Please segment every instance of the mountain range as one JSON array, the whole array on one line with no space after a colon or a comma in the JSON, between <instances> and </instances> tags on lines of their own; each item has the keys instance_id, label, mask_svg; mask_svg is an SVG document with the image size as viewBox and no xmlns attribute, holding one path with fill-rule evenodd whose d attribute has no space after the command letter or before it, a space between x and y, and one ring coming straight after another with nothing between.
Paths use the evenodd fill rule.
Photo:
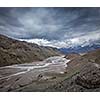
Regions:
<instances>
[{"instance_id":1,"label":"mountain range","mask_svg":"<svg viewBox=\"0 0 100 100\"><path fill-rule=\"evenodd\" d=\"M100 41L99 40L97 41L86 44L84 44L80 45L67 48L66 46L66 48L62 48L58 49L60 51L65 54L71 53L75 52L73 53L83 53L93 50L99 49L100 47Z\"/></svg>"},{"instance_id":2,"label":"mountain range","mask_svg":"<svg viewBox=\"0 0 100 100\"><path fill-rule=\"evenodd\" d=\"M30 80L32 76L32 74L36 74L34 71L35 69L20 75L16 76L18 74L13 74L14 76L12 77L11 75L7 77L3 77L4 76L11 74L14 70L15 72L19 69L15 69L3 67L4 66L6 66L16 64L20 66L21 66L25 65L21 63L26 63L27 66L28 68L29 66L27 63L32 62L40 61L45 59L51 56L60 56L62 55L60 51L61 51L62 47L59 52L59 50L55 48L49 47L40 46L36 44L32 43L28 43L24 41L19 41L15 39L13 39L3 35L0 35L0 64L1 70L0 91L44 91L56 91L54 92L63 91L61 92L68 91L72 92L89 91L100 91L100 48L99 41L92 43L88 45L82 46L77 46L73 48L63 48L66 54L62 59L64 58L69 59L69 60L68 64L67 62L65 63L67 66L63 74L61 72L60 74L56 73L52 73L52 69L50 72L50 69L55 68L54 70L56 71L58 66L58 68L59 68L63 67L56 64L52 65L52 64L48 66L49 70L45 69L45 66L44 68L36 69L37 71L35 72L39 72L37 77L36 78L38 77L39 80ZM8 83L9 85L10 83L9 87L6 87ZM12 82L14 86L16 87L12 87ZM58 64L62 63L61 62L60 60ZM16 85L16 84L19 86L18 88ZM44 72L41 71L45 70L44 71ZM18 85L17 82L18 82L19 82ZM37 82L36 83L36 84L33 83ZM20 86L19 83L21 84Z\"/></svg>"},{"instance_id":3,"label":"mountain range","mask_svg":"<svg viewBox=\"0 0 100 100\"><path fill-rule=\"evenodd\" d=\"M19 41L8 37L3 35L0 35L0 66L4 66L8 65L17 64L25 63L42 60L51 56L53 56L61 54L56 48L48 47L39 46L36 44L32 43L28 43L24 41Z\"/></svg>"}]
</instances>

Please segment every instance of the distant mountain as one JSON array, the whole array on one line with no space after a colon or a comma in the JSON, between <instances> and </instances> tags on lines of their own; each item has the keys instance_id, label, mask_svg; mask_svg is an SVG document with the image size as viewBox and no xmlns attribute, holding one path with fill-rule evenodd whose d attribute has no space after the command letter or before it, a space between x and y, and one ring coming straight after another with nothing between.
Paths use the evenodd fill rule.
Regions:
<instances>
[{"instance_id":1,"label":"distant mountain","mask_svg":"<svg viewBox=\"0 0 100 100\"><path fill-rule=\"evenodd\" d=\"M73 47L65 48L61 48L58 50L65 54L74 53L72 52L77 53L82 53L87 52L93 50L99 49L100 48L100 44L99 41L95 43L91 43L87 45L81 45Z\"/></svg>"},{"instance_id":2,"label":"distant mountain","mask_svg":"<svg viewBox=\"0 0 100 100\"><path fill-rule=\"evenodd\" d=\"M57 49L49 47L44 47L36 45L38 44L28 43L24 41L20 41L6 37L7 36L0 35L0 66L4 66L8 65L17 64L23 63L36 61L38 60L42 60L49 57L50 56L59 55L60 53Z\"/></svg>"}]
</instances>

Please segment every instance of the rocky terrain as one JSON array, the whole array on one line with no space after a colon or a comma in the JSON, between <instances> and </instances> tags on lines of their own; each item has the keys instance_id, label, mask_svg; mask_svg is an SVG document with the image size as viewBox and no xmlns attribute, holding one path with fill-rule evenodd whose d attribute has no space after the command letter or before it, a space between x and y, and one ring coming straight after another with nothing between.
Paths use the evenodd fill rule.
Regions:
<instances>
[{"instance_id":1,"label":"rocky terrain","mask_svg":"<svg viewBox=\"0 0 100 100\"><path fill-rule=\"evenodd\" d=\"M0 35L0 83L0 91L28 91L32 92L36 91L49 92L65 92L63 91L70 92L88 92L100 91L100 49L97 49L89 52L83 53L77 54L79 53L73 53L65 55L65 56L60 54L55 48L46 47L42 47L35 44L28 43L23 41L23 42L16 40ZM55 56L55 55L59 55L60 56Z\"/></svg>"},{"instance_id":2,"label":"rocky terrain","mask_svg":"<svg viewBox=\"0 0 100 100\"><path fill-rule=\"evenodd\" d=\"M0 67L14 64L19 64L23 63L36 61L38 60L42 60L51 56L58 55L61 53L59 52L54 48L48 47L37 46L39 45L37 45L32 43L28 43L23 41L22 42L17 40L6 37L7 36L0 35Z\"/></svg>"},{"instance_id":3,"label":"rocky terrain","mask_svg":"<svg viewBox=\"0 0 100 100\"><path fill-rule=\"evenodd\" d=\"M45 61L40 61L29 63L22 64L18 64L10 66L0 67L0 91L44 91L44 89L50 86L51 86L57 82L61 81L62 78L63 80L63 76L65 72L67 66L66 63L70 62L65 58L62 57L64 56L53 56L55 57L50 57L44 60Z\"/></svg>"},{"instance_id":4,"label":"rocky terrain","mask_svg":"<svg viewBox=\"0 0 100 100\"><path fill-rule=\"evenodd\" d=\"M9 66L1 67L0 70L0 91L26 91L33 92L37 91L46 92L81 92L90 91L88 92L100 91L100 62L99 58L100 56L100 49L83 54L77 54L75 53L69 54L65 56L56 56L48 58L43 61L41 61L30 63L20 64Z\"/></svg>"},{"instance_id":5,"label":"rocky terrain","mask_svg":"<svg viewBox=\"0 0 100 100\"><path fill-rule=\"evenodd\" d=\"M96 50L95 50L87 53L83 55L73 59L68 63L68 67L66 69L66 78L60 82L59 82L56 84L46 89L46 91L62 91L77 92L88 91L89 93L89 91L93 92L96 91L100 91L100 49ZM77 55L74 54L72 58ZM72 57L72 54L71 55Z\"/></svg>"}]
</instances>

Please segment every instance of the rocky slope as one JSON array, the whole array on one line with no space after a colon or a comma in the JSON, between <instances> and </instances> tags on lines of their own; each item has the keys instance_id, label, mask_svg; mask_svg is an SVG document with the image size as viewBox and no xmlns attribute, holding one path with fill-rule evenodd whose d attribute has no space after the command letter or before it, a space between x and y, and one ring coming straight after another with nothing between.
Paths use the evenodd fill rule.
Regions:
<instances>
[{"instance_id":1,"label":"rocky slope","mask_svg":"<svg viewBox=\"0 0 100 100\"><path fill-rule=\"evenodd\" d=\"M61 64L63 64L63 60L62 63L61 63L61 61L58 61L59 63L57 63L56 64L54 62L56 62L54 58L53 64L47 66L49 66L48 68L51 68L47 70L47 68L34 69L28 72L28 73L21 75L16 76L16 78L15 77L12 77L7 79L5 78L4 80L2 79L0 80L0 88L2 92L2 89L4 89L4 88L2 88L2 83L4 85L5 88L9 82L12 83L11 81L14 81L15 78L15 82L20 82L26 85L21 85L18 87L18 89L15 90L14 89L8 89L8 91L56 91L56 92L59 92L62 91L68 91L68 92L71 92L89 91L94 92L94 91L100 91L100 49L99 49L89 52L83 54L71 53L71 54L67 54L64 59L70 59L70 61L68 63L66 61L67 65L65 63L64 66L66 65L67 67L64 69L64 73L60 73L59 75L58 73L52 73L52 71L57 71L57 68L62 68L62 65L59 66L59 63ZM57 55L61 54L56 49L50 47L41 47L35 44L27 43L26 42L21 42L13 39L11 39L1 35L0 35L0 66L5 66L5 65L19 64L19 63L32 62L32 61L42 60L50 56ZM11 74L11 72L15 71L16 72L17 70L13 69L13 71L11 71L12 70L11 68L10 69L8 67L7 72L3 71L6 70L6 68L3 68L0 69L2 74L4 76L4 75ZM36 75L36 79L38 76L39 80L35 80L34 82L33 78L32 79L30 83L30 79L31 77L34 77L34 74L38 74ZM10 73L8 73L8 69L11 71ZM20 76L19 80L18 79L16 79L18 77ZM29 83L28 84L26 84L28 80ZM47 64L49 60L47 60ZM12 84L15 85L16 88L16 84ZM23 65L20 65L20 66L23 66ZM18 72L19 72L19 69L18 69ZM6 91L6 90L3 90L3 91ZM47 71L46 73L45 71ZM4 74L4 72L6 73ZM53 68L53 70L52 69Z\"/></svg>"},{"instance_id":2,"label":"rocky slope","mask_svg":"<svg viewBox=\"0 0 100 100\"><path fill-rule=\"evenodd\" d=\"M0 66L4 66L8 65L17 64L23 63L36 61L38 60L42 60L50 56L58 55L61 53L59 52L54 48L48 47L42 47L32 43L28 43L23 41L22 42L17 40L12 39L2 35L0 35Z\"/></svg>"},{"instance_id":3,"label":"rocky slope","mask_svg":"<svg viewBox=\"0 0 100 100\"><path fill-rule=\"evenodd\" d=\"M87 91L100 91L100 49L96 50L95 50L87 53L81 56L77 56L78 57L73 59L68 63L68 67L66 68L66 72L65 77L67 78L65 78L56 84L52 86L48 87L50 88L45 89L45 91L68 91L72 92L70 91L74 92ZM75 53L73 56L76 56ZM72 56L72 54L70 55Z\"/></svg>"}]
</instances>

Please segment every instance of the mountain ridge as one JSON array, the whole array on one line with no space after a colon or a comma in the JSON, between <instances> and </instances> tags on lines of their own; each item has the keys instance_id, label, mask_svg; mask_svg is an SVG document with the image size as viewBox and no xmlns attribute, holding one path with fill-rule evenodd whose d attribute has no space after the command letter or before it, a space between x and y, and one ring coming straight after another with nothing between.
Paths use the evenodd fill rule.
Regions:
<instances>
[{"instance_id":1,"label":"mountain ridge","mask_svg":"<svg viewBox=\"0 0 100 100\"><path fill-rule=\"evenodd\" d=\"M87 52L98 49L100 48L100 43L91 43L87 45L84 45L86 46L80 45L75 47L63 48L58 49L59 51L65 54L74 53L72 52L77 53L83 53Z\"/></svg>"},{"instance_id":2,"label":"mountain ridge","mask_svg":"<svg viewBox=\"0 0 100 100\"><path fill-rule=\"evenodd\" d=\"M51 56L62 54L56 49L51 47L47 47L39 46L36 44L32 43L28 43L24 41L19 41L3 35L0 35L0 66L3 66L15 64L19 64L29 62L35 61L42 60L49 57L50 56Z\"/></svg>"}]
</instances>

